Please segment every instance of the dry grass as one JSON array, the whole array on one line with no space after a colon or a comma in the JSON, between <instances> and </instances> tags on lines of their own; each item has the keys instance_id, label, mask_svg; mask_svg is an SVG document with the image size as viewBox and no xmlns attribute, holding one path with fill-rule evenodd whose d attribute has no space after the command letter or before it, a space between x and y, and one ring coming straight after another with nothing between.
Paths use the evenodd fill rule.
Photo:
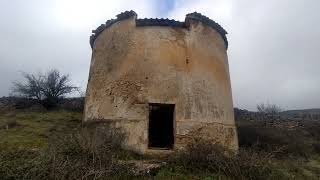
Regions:
<instances>
[{"instance_id":1,"label":"dry grass","mask_svg":"<svg viewBox=\"0 0 320 180\"><path fill-rule=\"evenodd\" d=\"M95 179L105 177L125 177L131 175L131 166L118 163L118 159L120 159L123 151L120 147L123 138L122 134L115 134L102 128L84 127L69 134L56 134L49 138L49 143L48 147L41 151L37 152L29 152L24 150L18 151L14 151L7 149L1 153L0 166L1 167L0 176L6 179L90 179ZM12 162L15 158L18 162Z\"/></svg>"},{"instance_id":2,"label":"dry grass","mask_svg":"<svg viewBox=\"0 0 320 180\"><path fill-rule=\"evenodd\" d=\"M195 139L193 143L189 144L186 149L177 153L169 160L169 164L172 170L177 171L182 170L186 173L199 174L209 174L214 175L221 178L226 177L234 179L265 179L269 178L273 176L279 176L273 167L270 162L274 159L274 153L260 152L255 151L253 148L240 149L240 151L236 154L225 149L218 145L215 145L205 140L201 139Z\"/></svg>"},{"instance_id":3,"label":"dry grass","mask_svg":"<svg viewBox=\"0 0 320 180\"><path fill-rule=\"evenodd\" d=\"M307 121L303 122L299 127L294 128L267 126L265 122L261 121L244 121L242 120L237 122L238 129L239 145L246 148L254 147L258 150L270 151L278 151L280 148L282 152L276 153L279 158L283 157L288 159L288 156L295 158L296 157L310 158L314 154L319 153L320 139L320 122L314 121Z\"/></svg>"},{"instance_id":4,"label":"dry grass","mask_svg":"<svg viewBox=\"0 0 320 180\"><path fill-rule=\"evenodd\" d=\"M33 179L37 178L41 179L45 178L60 179L94 179L104 177L130 174L130 167L124 166L118 163L117 159L119 158L118 152L123 150L119 148L122 140L122 136L118 134L116 135L102 129L94 128L82 128L80 131L69 134L66 136L56 136L50 139L49 147L40 158L41 163L30 176ZM45 169L40 168L45 166Z\"/></svg>"},{"instance_id":5,"label":"dry grass","mask_svg":"<svg viewBox=\"0 0 320 180\"><path fill-rule=\"evenodd\" d=\"M121 142L125 137L121 130L110 131L108 124L92 124L81 125L81 113L62 111L51 111L47 112L25 112L5 113L0 116L0 123L4 124L11 120L19 124L8 129L0 129L0 179L134 179L258 179L319 179L320 173L319 139L319 125L312 123L307 123L296 129L287 129L265 126L264 122L254 122L242 121L237 123L240 143L240 152L235 155L219 146L210 143L202 139L196 139L188 145L187 149L176 153L166 160L168 164L150 174L133 175L133 166L122 162L131 159L139 159L144 158L135 154L121 149Z\"/></svg>"}]
</instances>

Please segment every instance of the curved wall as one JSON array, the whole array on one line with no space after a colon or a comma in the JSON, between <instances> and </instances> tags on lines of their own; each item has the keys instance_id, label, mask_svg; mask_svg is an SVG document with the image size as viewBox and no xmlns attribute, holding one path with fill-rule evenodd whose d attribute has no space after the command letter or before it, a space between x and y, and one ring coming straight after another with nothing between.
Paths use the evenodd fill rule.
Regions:
<instances>
[{"instance_id":1,"label":"curved wall","mask_svg":"<svg viewBox=\"0 0 320 180\"><path fill-rule=\"evenodd\" d=\"M114 127L120 127L127 135L125 146L141 153L148 153L148 129L149 103L175 104L175 138L174 149L182 147L195 136L203 136L234 150L238 149L237 136L234 119L230 81L225 41L221 35L214 29L196 20L188 20L188 28L164 26L136 26L136 15L114 23L109 27L105 29L97 36L92 45L92 57L86 99L84 121L104 120L112 123Z\"/></svg>"}]
</instances>

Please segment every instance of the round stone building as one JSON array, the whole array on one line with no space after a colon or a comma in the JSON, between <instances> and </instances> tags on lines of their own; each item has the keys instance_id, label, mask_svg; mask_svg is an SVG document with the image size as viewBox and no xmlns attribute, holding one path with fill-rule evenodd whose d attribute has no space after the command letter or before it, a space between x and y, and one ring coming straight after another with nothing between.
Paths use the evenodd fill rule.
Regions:
<instances>
[{"instance_id":1,"label":"round stone building","mask_svg":"<svg viewBox=\"0 0 320 180\"><path fill-rule=\"evenodd\" d=\"M184 22L165 19L137 19L137 14L133 11L127 11L118 15L116 19L109 20L94 30L90 40L90 44L92 48L92 56L88 83L86 95L84 121L101 121L111 124L115 131L120 129L126 135L122 146L143 154L182 148L196 137L201 137L222 145L233 150L238 150L238 141L234 118L231 88L227 54L228 43L226 36L227 32L218 24L212 20L198 13L187 14Z\"/></svg>"}]
</instances>

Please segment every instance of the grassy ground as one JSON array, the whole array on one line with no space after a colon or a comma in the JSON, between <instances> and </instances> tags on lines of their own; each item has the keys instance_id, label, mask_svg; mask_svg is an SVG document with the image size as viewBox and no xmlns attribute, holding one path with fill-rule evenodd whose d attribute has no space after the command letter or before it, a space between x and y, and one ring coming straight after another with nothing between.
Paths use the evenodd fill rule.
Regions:
<instances>
[{"instance_id":1,"label":"grassy ground","mask_svg":"<svg viewBox=\"0 0 320 180\"><path fill-rule=\"evenodd\" d=\"M82 114L77 112L58 111L48 112L19 112L9 111L11 112L2 113L0 116L0 145L15 148L24 148L35 149L44 148L48 142L48 138L51 134L56 133L64 133L76 128L80 126Z\"/></svg>"},{"instance_id":2,"label":"grassy ground","mask_svg":"<svg viewBox=\"0 0 320 180\"><path fill-rule=\"evenodd\" d=\"M179 152L166 159L167 164L155 172L140 174L133 174L131 165L117 163L118 160L148 160L148 159L120 149L118 145L121 140L119 135L107 134L81 128L82 113L66 111L33 112L23 111L2 111L0 115L0 179L106 179L225 179L320 179L320 165L319 144L319 124L306 124L297 129L293 129L270 127L258 122L238 121L238 126L240 146L240 153L234 157L225 157L224 152L209 144L203 143L190 145L187 152Z\"/></svg>"}]
</instances>

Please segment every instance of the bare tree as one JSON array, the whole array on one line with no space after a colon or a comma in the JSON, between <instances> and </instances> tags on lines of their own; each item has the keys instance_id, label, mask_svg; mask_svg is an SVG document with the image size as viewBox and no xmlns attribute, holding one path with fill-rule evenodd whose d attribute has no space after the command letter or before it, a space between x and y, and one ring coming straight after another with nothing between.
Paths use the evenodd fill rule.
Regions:
<instances>
[{"instance_id":1,"label":"bare tree","mask_svg":"<svg viewBox=\"0 0 320 180\"><path fill-rule=\"evenodd\" d=\"M42 74L39 73L35 75L36 74L31 74L25 73L23 72L22 74L25 80L25 83L19 82L13 82L13 94L16 95L28 98L31 98L39 100L43 100L44 97L42 92L42 88L44 83L44 79L42 75Z\"/></svg>"},{"instance_id":2,"label":"bare tree","mask_svg":"<svg viewBox=\"0 0 320 180\"><path fill-rule=\"evenodd\" d=\"M70 80L69 75L60 75L59 71L55 70L49 70L44 77L44 83L42 88L43 90L42 91L45 97L45 98L55 100L57 100L61 98L65 95L77 90L77 87L73 86L70 82Z\"/></svg>"},{"instance_id":3,"label":"bare tree","mask_svg":"<svg viewBox=\"0 0 320 180\"><path fill-rule=\"evenodd\" d=\"M262 103L260 104L258 104L257 107L258 112L272 115L276 115L283 111L281 107L277 105L273 104L268 104L270 103L266 104Z\"/></svg>"},{"instance_id":4,"label":"bare tree","mask_svg":"<svg viewBox=\"0 0 320 180\"><path fill-rule=\"evenodd\" d=\"M53 69L44 74L40 73L37 74L23 73L23 76L25 80L24 82L13 82L13 93L20 96L36 99L42 102L47 106L53 106L57 104L64 96L79 89L71 84L69 75L61 75L58 70Z\"/></svg>"}]
</instances>

